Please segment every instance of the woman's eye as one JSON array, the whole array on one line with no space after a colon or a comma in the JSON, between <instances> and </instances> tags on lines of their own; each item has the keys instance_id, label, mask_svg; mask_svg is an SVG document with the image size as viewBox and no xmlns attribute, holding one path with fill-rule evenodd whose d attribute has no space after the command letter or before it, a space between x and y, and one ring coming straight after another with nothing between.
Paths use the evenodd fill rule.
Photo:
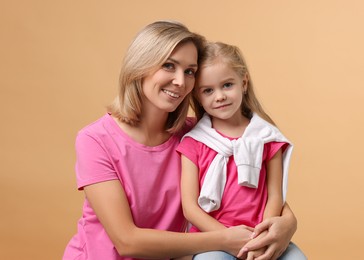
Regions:
<instances>
[{"instance_id":1,"label":"woman's eye","mask_svg":"<svg viewBox=\"0 0 364 260\"><path fill-rule=\"evenodd\" d=\"M187 69L185 72L186 74L190 76L194 76L195 75L195 71L192 69Z\"/></svg>"},{"instance_id":2,"label":"woman's eye","mask_svg":"<svg viewBox=\"0 0 364 260\"><path fill-rule=\"evenodd\" d=\"M174 68L174 64L172 63L165 63L161 66L164 68L168 70L173 70Z\"/></svg>"}]
</instances>

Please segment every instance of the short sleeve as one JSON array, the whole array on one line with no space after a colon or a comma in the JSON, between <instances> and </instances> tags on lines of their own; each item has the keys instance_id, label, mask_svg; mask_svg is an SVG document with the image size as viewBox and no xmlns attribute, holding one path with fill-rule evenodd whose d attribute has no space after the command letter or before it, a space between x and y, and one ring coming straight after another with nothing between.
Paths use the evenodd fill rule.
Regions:
<instances>
[{"instance_id":1,"label":"short sleeve","mask_svg":"<svg viewBox=\"0 0 364 260\"><path fill-rule=\"evenodd\" d=\"M282 142L270 142L265 144L265 151L266 155L264 156L266 161L268 161L273 158L276 153L282 148L282 153L284 152L288 145L288 143Z\"/></svg>"},{"instance_id":2,"label":"short sleeve","mask_svg":"<svg viewBox=\"0 0 364 260\"><path fill-rule=\"evenodd\" d=\"M111 180L118 179L116 172L113 166L108 153L106 149L104 149L103 144L98 138L90 135L86 132L82 131L77 135L75 147L76 147L76 171L77 187L81 190L85 186L96 183Z\"/></svg>"},{"instance_id":3,"label":"short sleeve","mask_svg":"<svg viewBox=\"0 0 364 260\"><path fill-rule=\"evenodd\" d=\"M192 138L187 136L188 137L183 138L177 148L177 152L185 156L190 160L196 165L198 165L198 155L197 151L198 147L197 141Z\"/></svg>"}]
</instances>

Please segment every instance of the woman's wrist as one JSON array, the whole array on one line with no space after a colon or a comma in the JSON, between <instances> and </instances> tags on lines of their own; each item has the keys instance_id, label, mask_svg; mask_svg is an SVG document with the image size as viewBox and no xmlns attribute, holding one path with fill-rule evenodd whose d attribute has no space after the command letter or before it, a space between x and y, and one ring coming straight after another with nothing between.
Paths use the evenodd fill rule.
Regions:
<instances>
[{"instance_id":1,"label":"woman's wrist","mask_svg":"<svg viewBox=\"0 0 364 260\"><path fill-rule=\"evenodd\" d=\"M297 220L293 212L290 208L288 204L286 203L283 208L282 213L282 217L287 225L288 227L289 225L291 232L292 230L292 237L293 235L297 229Z\"/></svg>"}]
</instances>

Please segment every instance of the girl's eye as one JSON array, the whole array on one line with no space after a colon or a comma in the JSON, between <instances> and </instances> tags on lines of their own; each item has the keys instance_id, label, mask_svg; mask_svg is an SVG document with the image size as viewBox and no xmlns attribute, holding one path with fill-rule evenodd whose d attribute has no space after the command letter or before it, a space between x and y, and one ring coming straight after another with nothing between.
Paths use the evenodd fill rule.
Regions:
<instances>
[{"instance_id":1,"label":"girl's eye","mask_svg":"<svg viewBox=\"0 0 364 260\"><path fill-rule=\"evenodd\" d=\"M188 69L185 71L185 75L186 74L190 76L194 76L195 75L195 71L192 69Z\"/></svg>"},{"instance_id":2,"label":"girl's eye","mask_svg":"<svg viewBox=\"0 0 364 260\"><path fill-rule=\"evenodd\" d=\"M229 88L233 86L233 84L231 83L226 83L222 86L225 88Z\"/></svg>"},{"instance_id":3,"label":"girl's eye","mask_svg":"<svg viewBox=\"0 0 364 260\"><path fill-rule=\"evenodd\" d=\"M168 70L173 70L174 68L174 64L172 63L165 63L161 66L164 68Z\"/></svg>"},{"instance_id":4,"label":"girl's eye","mask_svg":"<svg viewBox=\"0 0 364 260\"><path fill-rule=\"evenodd\" d=\"M210 94L214 91L213 90L212 88L205 88L207 89L203 89L202 93L205 94Z\"/></svg>"}]
</instances>

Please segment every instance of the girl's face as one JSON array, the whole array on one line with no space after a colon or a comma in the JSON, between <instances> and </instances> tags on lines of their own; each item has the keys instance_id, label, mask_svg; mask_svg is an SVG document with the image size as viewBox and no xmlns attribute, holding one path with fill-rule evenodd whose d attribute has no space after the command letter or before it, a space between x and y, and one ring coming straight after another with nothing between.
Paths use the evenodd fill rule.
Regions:
<instances>
[{"instance_id":1,"label":"girl's face","mask_svg":"<svg viewBox=\"0 0 364 260\"><path fill-rule=\"evenodd\" d=\"M144 96L143 99L143 105L144 111L166 112L167 113L172 112L179 106L186 96L190 93L194 86L195 80L195 73L197 70L197 64L198 54L195 45L191 42L187 42L177 46L163 65L155 72L148 75L143 79L142 86Z\"/></svg>"},{"instance_id":2,"label":"girl's face","mask_svg":"<svg viewBox=\"0 0 364 260\"><path fill-rule=\"evenodd\" d=\"M213 119L226 120L240 120L242 116L241 109L243 94L247 86L247 75L243 80L236 72L223 62L217 62L200 69L198 80L196 86L197 97L204 109Z\"/></svg>"}]
</instances>

